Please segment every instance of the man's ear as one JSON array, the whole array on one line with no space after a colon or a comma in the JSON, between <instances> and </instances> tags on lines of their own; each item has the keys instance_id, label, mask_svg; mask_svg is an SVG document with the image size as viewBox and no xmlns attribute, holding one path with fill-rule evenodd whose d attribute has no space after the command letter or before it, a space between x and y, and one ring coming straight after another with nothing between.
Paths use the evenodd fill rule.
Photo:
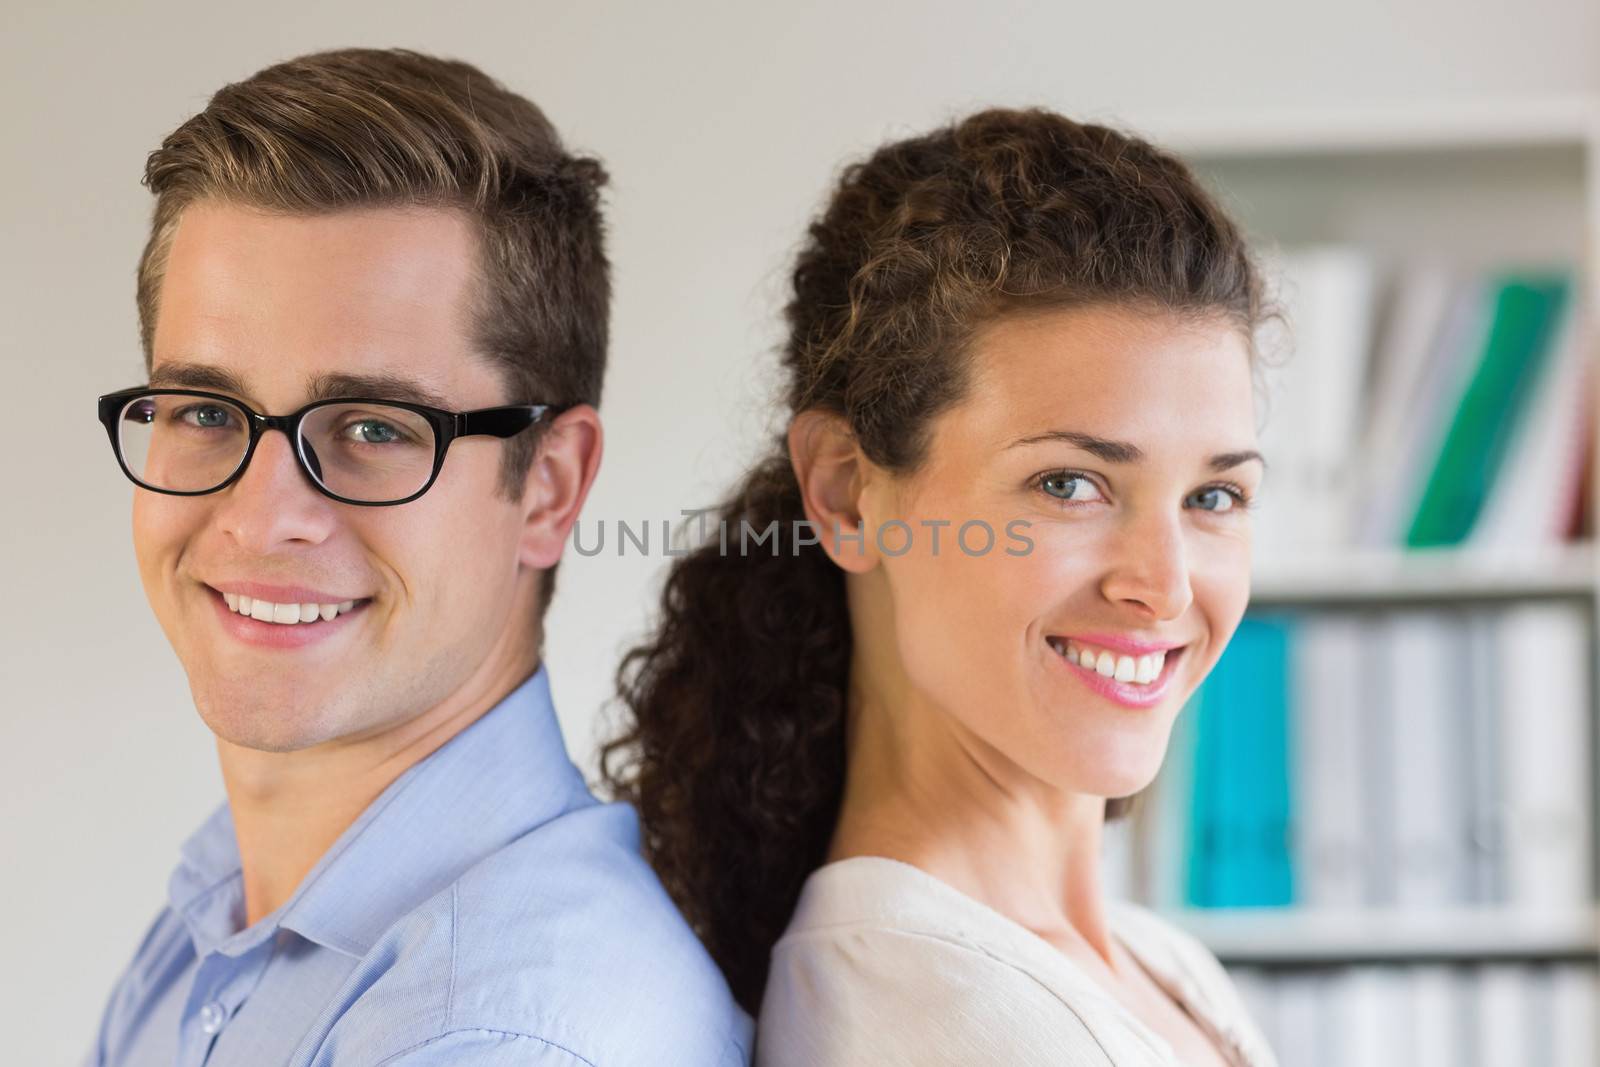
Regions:
<instances>
[{"instance_id":1,"label":"man's ear","mask_svg":"<svg viewBox=\"0 0 1600 1067\"><path fill-rule=\"evenodd\" d=\"M861 452L844 418L834 413L811 409L795 414L789 426L787 440L790 459L797 478L807 519L813 523L822 548L846 573L868 573L877 563L876 544L867 533L868 522L863 517L863 493L876 473L876 467Z\"/></svg>"},{"instance_id":2,"label":"man's ear","mask_svg":"<svg viewBox=\"0 0 1600 1067\"><path fill-rule=\"evenodd\" d=\"M527 472L522 499L524 524L520 542L519 563L535 569L549 569L559 561L570 529L576 521L597 473L603 450L603 430L595 407L581 403L561 413L544 431L537 453Z\"/></svg>"}]
</instances>

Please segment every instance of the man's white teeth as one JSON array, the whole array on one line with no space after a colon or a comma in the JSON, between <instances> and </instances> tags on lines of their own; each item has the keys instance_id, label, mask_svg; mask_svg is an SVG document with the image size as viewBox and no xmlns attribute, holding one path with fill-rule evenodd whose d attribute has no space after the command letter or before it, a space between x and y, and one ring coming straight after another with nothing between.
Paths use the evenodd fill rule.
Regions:
<instances>
[{"instance_id":1,"label":"man's white teeth","mask_svg":"<svg viewBox=\"0 0 1600 1067\"><path fill-rule=\"evenodd\" d=\"M247 615L259 621L286 625L319 621L330 621L338 615L352 610L355 600L348 600L338 603L300 603L278 604L225 591L223 595L230 609L238 614Z\"/></svg>"},{"instance_id":2,"label":"man's white teeth","mask_svg":"<svg viewBox=\"0 0 1600 1067\"><path fill-rule=\"evenodd\" d=\"M1147 685L1161 675L1166 659L1166 651L1140 656L1118 655L1107 650L1097 650L1051 637L1050 643L1056 652L1074 664L1120 682Z\"/></svg>"}]
</instances>

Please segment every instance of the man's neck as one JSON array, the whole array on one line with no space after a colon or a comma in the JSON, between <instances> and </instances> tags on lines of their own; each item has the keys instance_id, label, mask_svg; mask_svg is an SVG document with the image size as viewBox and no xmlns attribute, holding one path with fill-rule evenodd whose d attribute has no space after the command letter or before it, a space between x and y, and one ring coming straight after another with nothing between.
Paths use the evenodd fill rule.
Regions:
<instances>
[{"instance_id":1,"label":"man's neck","mask_svg":"<svg viewBox=\"0 0 1600 1067\"><path fill-rule=\"evenodd\" d=\"M285 903L328 849L377 797L402 774L480 718L540 667L537 652L517 657L492 656L445 701L391 728L350 739L341 738L296 751L274 752L245 748L217 738L218 754L241 859L247 928ZM522 648L538 650L540 634Z\"/></svg>"}]
</instances>

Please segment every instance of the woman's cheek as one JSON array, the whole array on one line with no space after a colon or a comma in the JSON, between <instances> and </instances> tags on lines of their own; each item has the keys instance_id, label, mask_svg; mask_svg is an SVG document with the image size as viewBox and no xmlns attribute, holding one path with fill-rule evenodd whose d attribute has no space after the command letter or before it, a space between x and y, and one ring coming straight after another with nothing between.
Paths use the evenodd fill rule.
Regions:
<instances>
[{"instance_id":1,"label":"woman's cheek","mask_svg":"<svg viewBox=\"0 0 1600 1067\"><path fill-rule=\"evenodd\" d=\"M1248 530L1230 537L1207 541L1191 550L1194 563L1191 569L1191 577L1198 606L1214 619L1227 621L1230 634L1248 606L1251 574L1251 551Z\"/></svg>"}]
</instances>

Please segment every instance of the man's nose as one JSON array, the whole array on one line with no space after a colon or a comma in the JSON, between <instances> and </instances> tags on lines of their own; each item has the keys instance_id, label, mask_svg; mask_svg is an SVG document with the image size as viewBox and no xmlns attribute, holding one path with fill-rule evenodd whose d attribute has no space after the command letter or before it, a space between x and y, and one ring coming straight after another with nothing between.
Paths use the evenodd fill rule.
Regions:
<instances>
[{"instance_id":1,"label":"man's nose","mask_svg":"<svg viewBox=\"0 0 1600 1067\"><path fill-rule=\"evenodd\" d=\"M283 433L272 429L263 433L246 468L236 481L218 493L217 521L241 546L262 554L285 541L321 542L330 532L334 518L334 502L320 493L312 484L296 459L293 442Z\"/></svg>"}]
</instances>

